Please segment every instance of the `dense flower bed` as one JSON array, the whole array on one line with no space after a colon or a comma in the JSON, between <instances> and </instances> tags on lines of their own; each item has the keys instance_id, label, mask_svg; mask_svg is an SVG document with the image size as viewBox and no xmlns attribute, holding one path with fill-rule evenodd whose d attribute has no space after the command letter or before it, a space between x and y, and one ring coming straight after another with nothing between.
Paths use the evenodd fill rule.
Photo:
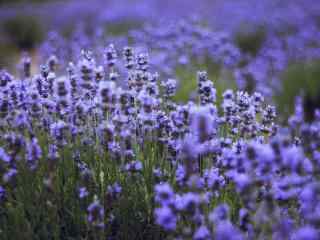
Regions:
<instances>
[{"instance_id":1,"label":"dense flower bed","mask_svg":"<svg viewBox=\"0 0 320 240\"><path fill-rule=\"evenodd\" d=\"M320 235L320 88L318 79L320 72L320 51L319 4L315 1L260 1L258 6L256 1L184 1L183 7L179 1L128 1L124 4L114 1L93 0L89 4L84 1L52 2L41 4L12 5L0 9L0 102L0 239L170 239L219 240L236 239L318 240ZM11 47L22 55L16 72L3 69L16 64L17 60L6 62ZM51 28L44 40L42 34Z\"/></svg>"},{"instance_id":2,"label":"dense flower bed","mask_svg":"<svg viewBox=\"0 0 320 240\"><path fill-rule=\"evenodd\" d=\"M319 111L315 112L314 122L304 123L302 102L297 98L295 114L289 119L287 126L278 125L275 107L266 103L262 94L256 92L251 95L242 91L227 90L222 93L218 92L206 72L197 72L197 97L185 104L179 104L173 101L177 85L176 79L165 79L150 70L148 54L125 46L121 52L111 44L104 49L103 54L96 59L91 51L82 51L77 62L69 63L64 74L55 56L51 56L36 75L31 74L31 59L26 55L21 59L21 77L15 77L3 70L0 75L1 146L0 151L1 192L0 218L2 239L41 238L65 239L69 237L100 239L253 239L263 238L284 239L318 239L319 235L319 143Z\"/></svg>"}]
</instances>

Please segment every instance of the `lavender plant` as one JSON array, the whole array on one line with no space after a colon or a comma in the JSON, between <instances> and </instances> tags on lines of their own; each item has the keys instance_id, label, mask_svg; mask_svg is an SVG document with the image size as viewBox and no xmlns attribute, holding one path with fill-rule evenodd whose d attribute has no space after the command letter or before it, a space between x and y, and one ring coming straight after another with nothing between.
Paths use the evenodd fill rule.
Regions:
<instances>
[{"instance_id":1,"label":"lavender plant","mask_svg":"<svg viewBox=\"0 0 320 240\"><path fill-rule=\"evenodd\" d=\"M230 90L217 92L215 84L204 70L197 73L197 95L194 100L183 104L173 101L178 82L172 78L164 79L158 73L153 72L148 53L126 46L121 51L111 44L106 47L101 56L94 57L96 53L83 49L77 62L71 62L65 67L60 64L60 59L53 55L42 65L38 74L33 75L30 70L32 59L25 54L21 62L21 75L16 77L5 71L0 72L0 175L0 205L1 239L66 239L70 238L93 239L318 239L319 235L319 138L319 111L315 111L314 122L304 123L303 103L297 99L296 111L285 126L279 124L275 107L267 103L262 94Z\"/></svg>"}]
</instances>

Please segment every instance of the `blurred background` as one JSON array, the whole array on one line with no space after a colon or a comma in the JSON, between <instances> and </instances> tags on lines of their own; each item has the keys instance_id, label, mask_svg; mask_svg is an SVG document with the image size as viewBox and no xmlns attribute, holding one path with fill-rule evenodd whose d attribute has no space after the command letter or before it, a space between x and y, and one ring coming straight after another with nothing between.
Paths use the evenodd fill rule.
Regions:
<instances>
[{"instance_id":1,"label":"blurred background","mask_svg":"<svg viewBox=\"0 0 320 240\"><path fill-rule=\"evenodd\" d=\"M240 1L228 0L202 0L198 1L186 0L75 0L64 1L42 0L0 0L0 69L8 69L15 73L22 52L28 52L32 57L35 71L42 61L54 53L61 61L61 65L77 57L76 52L83 48L99 50L99 46L112 42L121 47L127 44L145 48L153 54L154 64L165 77L176 76L181 81L177 97L178 102L188 100L196 86L195 71L201 69L207 70L219 91L228 88L239 88L250 92L259 91L276 103L284 118L294 110L294 103L297 96L302 96L307 110L312 113L313 109L320 106L320 2L312 0L293 0L289 1L273 0L244 0Z\"/></svg>"}]
</instances>

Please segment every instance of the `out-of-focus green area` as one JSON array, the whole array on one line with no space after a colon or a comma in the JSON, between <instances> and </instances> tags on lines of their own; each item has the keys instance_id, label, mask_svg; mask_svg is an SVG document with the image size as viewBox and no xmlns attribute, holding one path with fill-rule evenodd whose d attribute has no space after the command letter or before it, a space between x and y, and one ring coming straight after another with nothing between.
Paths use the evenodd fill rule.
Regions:
<instances>
[{"instance_id":1,"label":"out-of-focus green area","mask_svg":"<svg viewBox=\"0 0 320 240\"><path fill-rule=\"evenodd\" d=\"M0 39L0 68L6 67L13 68L15 64L15 60L18 56L17 55L23 51L27 51L31 52L44 38L44 26L35 17L28 15L18 15L1 22L0 27L0 33L2 36Z\"/></svg>"},{"instance_id":2,"label":"out-of-focus green area","mask_svg":"<svg viewBox=\"0 0 320 240\"><path fill-rule=\"evenodd\" d=\"M231 89L236 90L236 84L231 72L228 70L223 68L218 64L211 61L207 59L204 63L200 64L193 62L189 68L179 67L176 70L176 77L178 78L180 85L176 94L174 98L177 102L186 102L191 99L196 95L197 87L198 89L197 83L197 79L196 72L200 70L206 71L210 80L213 81L215 87L218 93L217 96L217 102L220 103L222 96L222 92L226 89Z\"/></svg>"},{"instance_id":3,"label":"out-of-focus green area","mask_svg":"<svg viewBox=\"0 0 320 240\"><path fill-rule=\"evenodd\" d=\"M12 44L20 49L30 49L35 48L36 44L40 43L43 38L43 27L37 19L31 16L24 15L20 15L9 19L2 23L3 31L6 35L8 43Z\"/></svg>"},{"instance_id":4,"label":"out-of-focus green area","mask_svg":"<svg viewBox=\"0 0 320 240\"><path fill-rule=\"evenodd\" d=\"M243 24L242 25L239 29L235 35L235 40L236 44L240 49L242 52L250 54L254 56L257 55L265 40L266 36L265 28L262 26L257 26L253 28L249 25Z\"/></svg>"},{"instance_id":5,"label":"out-of-focus green area","mask_svg":"<svg viewBox=\"0 0 320 240\"><path fill-rule=\"evenodd\" d=\"M275 96L275 100L282 116L286 117L287 116L294 111L294 105L296 96L302 96L303 100L305 115L306 120L312 120L314 110L320 107L320 83L319 79L320 75L320 60L304 63L297 63L291 64L288 68L283 74L281 79L283 88L283 92L280 93Z\"/></svg>"},{"instance_id":6,"label":"out-of-focus green area","mask_svg":"<svg viewBox=\"0 0 320 240\"><path fill-rule=\"evenodd\" d=\"M19 55L23 51L28 51L30 52L40 44L43 40L45 36L45 27L41 22L40 18L29 13L23 14L10 14L6 17L0 21L0 69L5 67L10 69L10 70L14 69ZM55 2L51 0L0 0L0 8L18 9L22 7L28 6L29 4L33 4L37 5L44 4L48 2Z\"/></svg>"}]
</instances>

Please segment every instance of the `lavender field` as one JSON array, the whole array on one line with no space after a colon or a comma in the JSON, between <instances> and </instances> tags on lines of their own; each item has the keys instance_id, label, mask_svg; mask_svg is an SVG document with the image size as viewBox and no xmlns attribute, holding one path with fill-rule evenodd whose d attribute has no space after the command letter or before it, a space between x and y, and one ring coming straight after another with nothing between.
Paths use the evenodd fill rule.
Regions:
<instances>
[{"instance_id":1,"label":"lavender field","mask_svg":"<svg viewBox=\"0 0 320 240\"><path fill-rule=\"evenodd\" d=\"M39 0L0 0L0 240L84 239L101 240L134 239L204 240L320 240L320 2L313 0L243 0L239 1L227 0L108 0L69 0L65 1Z\"/></svg>"}]
</instances>

